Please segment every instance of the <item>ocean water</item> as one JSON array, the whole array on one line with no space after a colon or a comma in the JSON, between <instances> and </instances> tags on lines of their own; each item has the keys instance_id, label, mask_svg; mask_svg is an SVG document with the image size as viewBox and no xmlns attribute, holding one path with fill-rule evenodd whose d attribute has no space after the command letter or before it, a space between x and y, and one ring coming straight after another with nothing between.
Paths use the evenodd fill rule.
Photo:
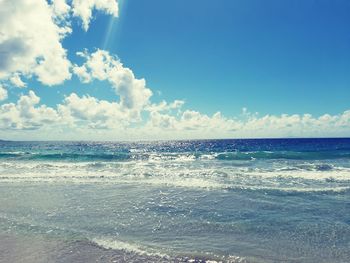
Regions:
<instances>
[{"instance_id":1,"label":"ocean water","mask_svg":"<svg viewBox=\"0 0 350 263\"><path fill-rule=\"evenodd\" d=\"M259 139L255 140L213 140L138 142L0 142L0 262L202 262L206 261L227 262L350 262L350 139Z\"/></svg>"}]
</instances>

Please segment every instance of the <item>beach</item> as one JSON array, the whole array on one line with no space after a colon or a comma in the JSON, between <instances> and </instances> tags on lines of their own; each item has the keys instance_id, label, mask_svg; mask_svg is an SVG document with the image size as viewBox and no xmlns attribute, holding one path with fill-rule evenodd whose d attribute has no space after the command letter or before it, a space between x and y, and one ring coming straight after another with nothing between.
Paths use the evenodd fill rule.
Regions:
<instances>
[{"instance_id":1,"label":"beach","mask_svg":"<svg viewBox=\"0 0 350 263\"><path fill-rule=\"evenodd\" d=\"M132 251L106 249L86 240L76 241L59 239L46 236L22 236L5 234L0 236L1 240L0 251L0 262L16 262L39 263L59 262L60 263L79 262L83 263L102 262L169 262L168 258L156 256L144 255L131 252ZM174 262L189 262L187 259L173 259ZM199 259L197 262L201 262Z\"/></svg>"},{"instance_id":2,"label":"beach","mask_svg":"<svg viewBox=\"0 0 350 263\"><path fill-rule=\"evenodd\" d=\"M1 142L0 185L0 262L268 262L347 262L350 258L350 224L349 220L350 180L350 139L289 139L285 140L224 140L117 143L111 142Z\"/></svg>"}]
</instances>

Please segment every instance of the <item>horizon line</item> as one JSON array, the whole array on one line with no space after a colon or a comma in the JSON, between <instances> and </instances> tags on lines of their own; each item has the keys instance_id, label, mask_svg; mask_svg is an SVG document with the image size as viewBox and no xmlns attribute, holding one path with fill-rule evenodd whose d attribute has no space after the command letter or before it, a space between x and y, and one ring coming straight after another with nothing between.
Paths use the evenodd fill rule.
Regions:
<instances>
[{"instance_id":1,"label":"horizon line","mask_svg":"<svg viewBox=\"0 0 350 263\"><path fill-rule=\"evenodd\" d=\"M0 139L0 142L117 142L115 143L122 142L156 142L185 141L214 141L237 140L296 140L319 139L350 139L350 135L349 137L264 137L236 138L221 138L193 139L157 139L159 140L154 139L150 139L130 140L83 140L85 139L79 140L14 140Z\"/></svg>"}]
</instances>

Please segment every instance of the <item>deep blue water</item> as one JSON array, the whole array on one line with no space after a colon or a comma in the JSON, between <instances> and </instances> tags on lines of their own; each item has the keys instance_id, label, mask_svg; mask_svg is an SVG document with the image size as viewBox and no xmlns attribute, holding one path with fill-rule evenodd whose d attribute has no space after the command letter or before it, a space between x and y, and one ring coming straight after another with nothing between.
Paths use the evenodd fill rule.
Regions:
<instances>
[{"instance_id":1,"label":"deep blue water","mask_svg":"<svg viewBox=\"0 0 350 263\"><path fill-rule=\"evenodd\" d=\"M0 142L0 231L20 235L45 236L70 240L87 240L97 246L119 250L138 255L158 255L170 261L176 257L204 258L236 262L350 262L350 139L254 139L248 140L210 140L143 142Z\"/></svg>"}]
</instances>

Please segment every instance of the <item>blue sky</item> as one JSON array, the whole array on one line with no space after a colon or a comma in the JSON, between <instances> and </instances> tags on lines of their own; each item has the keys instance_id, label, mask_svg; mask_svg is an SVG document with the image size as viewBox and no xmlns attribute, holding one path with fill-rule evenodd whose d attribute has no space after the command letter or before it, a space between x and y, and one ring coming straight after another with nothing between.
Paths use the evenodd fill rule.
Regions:
<instances>
[{"instance_id":1,"label":"blue sky","mask_svg":"<svg viewBox=\"0 0 350 263\"><path fill-rule=\"evenodd\" d=\"M86 58L77 56L76 52L85 50L91 54L97 50L104 50L112 56L118 57L124 66L131 69L136 79L145 78L147 87L153 94L146 104L156 104L164 100L170 103L175 100L181 100L185 102L180 111L166 116L175 116L187 110L195 111L210 117L218 111L228 119L260 118L264 116L299 115L310 114L316 119L326 114L339 117L349 109L350 87L350 2L345 0L332 1L260 0L231 1L227 0L175 1L153 0L143 1L119 0L119 16L111 14L112 6L101 8L91 5L92 14L88 30L82 29L83 14L76 15L77 5L74 0L65 3L70 9L65 14L64 22L73 31L58 41L67 54L67 60L74 66L82 65ZM40 99L40 103L53 108L73 92L80 97L88 95L99 100L105 100L109 102L120 102L118 87L111 88L111 83L108 78L92 80L85 84L76 73L53 85L48 85L33 74L23 73L16 69L21 76L28 89L33 90ZM25 89L9 88L7 102L14 102L27 93ZM139 113L146 118L139 123L147 123L151 111L143 109ZM279 135L301 136L298 132ZM242 114L242 108L248 108L248 114ZM341 135L349 135L348 130L342 130ZM308 135L318 128L313 127ZM19 6L23 0L16 0ZM48 3L54 5L55 0ZM343 121L340 126L344 127Z\"/></svg>"},{"instance_id":2,"label":"blue sky","mask_svg":"<svg viewBox=\"0 0 350 263\"><path fill-rule=\"evenodd\" d=\"M161 91L166 98L184 98L191 107L209 113L220 110L227 115L236 115L243 107L266 114L297 113L309 112L313 114L334 113L348 109L350 94L350 3L346 1L261 1L257 0L239 1L171 1L156 1L129 1L120 18L121 26L120 33L109 41L111 50L123 58L124 63L131 66L136 74L146 77L151 87Z\"/></svg>"}]
</instances>

